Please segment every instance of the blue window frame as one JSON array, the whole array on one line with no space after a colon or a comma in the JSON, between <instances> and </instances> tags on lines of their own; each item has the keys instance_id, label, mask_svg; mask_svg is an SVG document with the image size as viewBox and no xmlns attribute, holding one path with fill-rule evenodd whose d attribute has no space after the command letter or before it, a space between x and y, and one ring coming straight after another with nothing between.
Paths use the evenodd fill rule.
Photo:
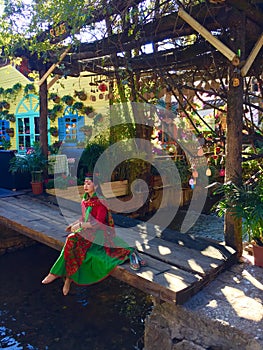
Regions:
<instances>
[{"instance_id":1,"label":"blue window frame","mask_svg":"<svg viewBox=\"0 0 263 350\"><path fill-rule=\"evenodd\" d=\"M72 108L72 107L69 106L65 109L64 116L60 118L58 118L59 140L61 141L65 140L67 142L72 142L76 143L79 142L84 141L85 137L83 132L80 131L80 129L84 124L84 116L79 116L77 111Z\"/></svg>"}]
</instances>

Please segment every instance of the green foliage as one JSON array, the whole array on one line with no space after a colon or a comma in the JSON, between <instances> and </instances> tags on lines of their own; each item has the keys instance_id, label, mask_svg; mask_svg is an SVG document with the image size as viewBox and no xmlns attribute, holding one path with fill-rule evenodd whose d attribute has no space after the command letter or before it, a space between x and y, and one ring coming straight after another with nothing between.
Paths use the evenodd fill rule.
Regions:
<instances>
[{"instance_id":1,"label":"green foliage","mask_svg":"<svg viewBox=\"0 0 263 350\"><path fill-rule=\"evenodd\" d=\"M258 180L247 185L242 185L238 186L231 182L226 183L220 186L214 193L223 195L222 199L216 204L214 208L219 216L223 216L227 211L237 218L242 218L243 228L243 236L250 241L260 239L263 243L263 178L262 173Z\"/></svg>"},{"instance_id":2,"label":"green foliage","mask_svg":"<svg viewBox=\"0 0 263 350\"><path fill-rule=\"evenodd\" d=\"M56 0L47 3L35 0L29 2L10 0L5 2L3 9L3 14L0 18L1 33L0 34L0 44L5 47L5 53L6 57L13 56L15 51L20 48L31 51L31 53L43 58L48 57L45 53L51 50L57 51L59 56L60 46L53 43L51 39L57 38L63 35L67 32L72 42L79 43L76 36L79 32L79 29L85 27L88 20L93 17L92 15L95 10L93 5L87 6L86 0L62 0L64 1ZM45 31L46 27L51 29Z\"/></svg>"},{"instance_id":3,"label":"green foliage","mask_svg":"<svg viewBox=\"0 0 263 350\"><path fill-rule=\"evenodd\" d=\"M8 141L3 137L1 137L0 140L1 145L5 151L6 150L7 150L11 148L11 143L8 139Z\"/></svg>"},{"instance_id":4,"label":"green foliage","mask_svg":"<svg viewBox=\"0 0 263 350\"><path fill-rule=\"evenodd\" d=\"M82 179L83 181L87 173L93 173L95 165L100 156L105 150L107 147L107 145L100 144L95 142L90 142L92 143L88 143L88 144L84 150L79 161L78 170L78 178Z\"/></svg>"},{"instance_id":5,"label":"green foliage","mask_svg":"<svg viewBox=\"0 0 263 350\"><path fill-rule=\"evenodd\" d=\"M72 105L74 101L73 97L69 95L64 95L61 99L61 101L68 105Z\"/></svg>"},{"instance_id":6,"label":"green foliage","mask_svg":"<svg viewBox=\"0 0 263 350\"><path fill-rule=\"evenodd\" d=\"M36 92L36 88L35 88L34 84L30 83L30 84L25 85L24 90L24 95L26 96L31 93L35 93Z\"/></svg>"},{"instance_id":7,"label":"green foliage","mask_svg":"<svg viewBox=\"0 0 263 350\"><path fill-rule=\"evenodd\" d=\"M183 187L187 187L188 189L189 185L188 182L191 176L190 166L188 163L186 159L180 159L182 160L177 160L175 161L175 165L179 173Z\"/></svg>"},{"instance_id":8,"label":"green foliage","mask_svg":"<svg viewBox=\"0 0 263 350\"><path fill-rule=\"evenodd\" d=\"M84 103L82 102L75 102L72 107L74 108L72 109L81 110L82 110L83 106L84 108Z\"/></svg>"},{"instance_id":9,"label":"green foliage","mask_svg":"<svg viewBox=\"0 0 263 350\"><path fill-rule=\"evenodd\" d=\"M55 125L54 127L50 127L48 130L48 131L51 135L56 136L58 135L58 129Z\"/></svg>"},{"instance_id":10,"label":"green foliage","mask_svg":"<svg viewBox=\"0 0 263 350\"><path fill-rule=\"evenodd\" d=\"M34 173L37 172L41 172L41 173L46 169L48 162L41 150L40 146L36 143L31 151L29 151L24 155L18 155L12 159L11 158L9 171L12 173L20 173L31 172L32 176L32 180L34 183Z\"/></svg>"},{"instance_id":11,"label":"green foliage","mask_svg":"<svg viewBox=\"0 0 263 350\"><path fill-rule=\"evenodd\" d=\"M49 150L51 154L58 154L59 152L60 146L61 148L62 141L55 141L53 144L48 146L48 150Z\"/></svg>"}]
</instances>

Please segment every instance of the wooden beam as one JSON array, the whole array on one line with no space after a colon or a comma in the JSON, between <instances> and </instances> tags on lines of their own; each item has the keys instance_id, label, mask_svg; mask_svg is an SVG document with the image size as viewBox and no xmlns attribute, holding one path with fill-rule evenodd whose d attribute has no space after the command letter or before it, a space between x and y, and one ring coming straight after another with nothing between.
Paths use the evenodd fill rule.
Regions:
<instances>
[{"instance_id":1,"label":"wooden beam","mask_svg":"<svg viewBox=\"0 0 263 350\"><path fill-rule=\"evenodd\" d=\"M38 84L40 87L47 78L54 70L64 58L66 56L70 49L70 45L61 55L58 62L52 65L48 70L43 76L38 83Z\"/></svg>"},{"instance_id":2,"label":"wooden beam","mask_svg":"<svg viewBox=\"0 0 263 350\"><path fill-rule=\"evenodd\" d=\"M198 22L185 11L181 8L179 8L178 12L178 16L180 17L186 22L195 30L199 33L212 45L231 61L234 66L237 66L239 63L239 59L236 54L220 41L216 38L205 28Z\"/></svg>"},{"instance_id":3,"label":"wooden beam","mask_svg":"<svg viewBox=\"0 0 263 350\"><path fill-rule=\"evenodd\" d=\"M54 78L48 83L47 88L48 90L62 77L60 75L56 74Z\"/></svg>"},{"instance_id":4,"label":"wooden beam","mask_svg":"<svg viewBox=\"0 0 263 350\"><path fill-rule=\"evenodd\" d=\"M262 47L263 45L263 33L262 33L254 47L251 52L244 66L242 67L241 72L242 77L246 76L247 73L254 61L258 53Z\"/></svg>"}]
</instances>

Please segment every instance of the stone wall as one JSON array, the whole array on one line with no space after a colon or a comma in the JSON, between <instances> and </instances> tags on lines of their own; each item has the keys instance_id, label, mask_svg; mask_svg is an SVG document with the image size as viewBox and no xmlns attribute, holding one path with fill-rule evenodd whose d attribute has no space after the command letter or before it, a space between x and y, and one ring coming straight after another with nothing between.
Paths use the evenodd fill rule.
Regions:
<instances>
[{"instance_id":1,"label":"stone wall","mask_svg":"<svg viewBox=\"0 0 263 350\"><path fill-rule=\"evenodd\" d=\"M249 339L248 335L233 327L227 324L211 318L205 317L182 306L178 306L166 303L155 305L152 312L145 321L145 327L144 350L242 350L262 350L261 345L254 338Z\"/></svg>"},{"instance_id":2,"label":"stone wall","mask_svg":"<svg viewBox=\"0 0 263 350\"><path fill-rule=\"evenodd\" d=\"M30 246L37 243L33 240L32 239L21 234L2 224L0 224L0 255L10 252L25 248L25 247Z\"/></svg>"}]
</instances>

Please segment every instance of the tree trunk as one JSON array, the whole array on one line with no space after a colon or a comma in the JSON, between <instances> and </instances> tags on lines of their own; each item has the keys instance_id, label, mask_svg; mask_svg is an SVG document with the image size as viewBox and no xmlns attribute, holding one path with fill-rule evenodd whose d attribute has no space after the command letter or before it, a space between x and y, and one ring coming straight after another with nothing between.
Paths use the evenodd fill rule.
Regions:
<instances>
[{"instance_id":1,"label":"tree trunk","mask_svg":"<svg viewBox=\"0 0 263 350\"><path fill-rule=\"evenodd\" d=\"M45 155L46 159L48 159L48 145L47 124L47 115L48 107L47 105L48 101L47 96L48 92L47 87L47 81L45 80L41 85L39 89L40 105L40 120L39 124L40 134L40 146L44 155ZM45 73L45 69L44 71L43 69L39 71L40 80L42 78ZM48 173L47 168L46 170L43 175L45 180L48 176Z\"/></svg>"},{"instance_id":2,"label":"tree trunk","mask_svg":"<svg viewBox=\"0 0 263 350\"><path fill-rule=\"evenodd\" d=\"M225 181L231 181L239 186L242 182L242 137L243 115L243 81L241 76L240 69L230 64L229 67L229 87L227 101L227 122L226 145L226 170ZM242 219L235 218L231 213L227 212L225 216L225 225L224 229L225 233L225 240L226 244L234 248L237 252L239 258L242 254ZM230 19L234 25L231 29L230 37L235 39L231 42L234 53L241 50L241 60L244 53L244 46L245 34L243 31L245 28L244 19L241 14L237 12L235 18Z\"/></svg>"}]
</instances>

